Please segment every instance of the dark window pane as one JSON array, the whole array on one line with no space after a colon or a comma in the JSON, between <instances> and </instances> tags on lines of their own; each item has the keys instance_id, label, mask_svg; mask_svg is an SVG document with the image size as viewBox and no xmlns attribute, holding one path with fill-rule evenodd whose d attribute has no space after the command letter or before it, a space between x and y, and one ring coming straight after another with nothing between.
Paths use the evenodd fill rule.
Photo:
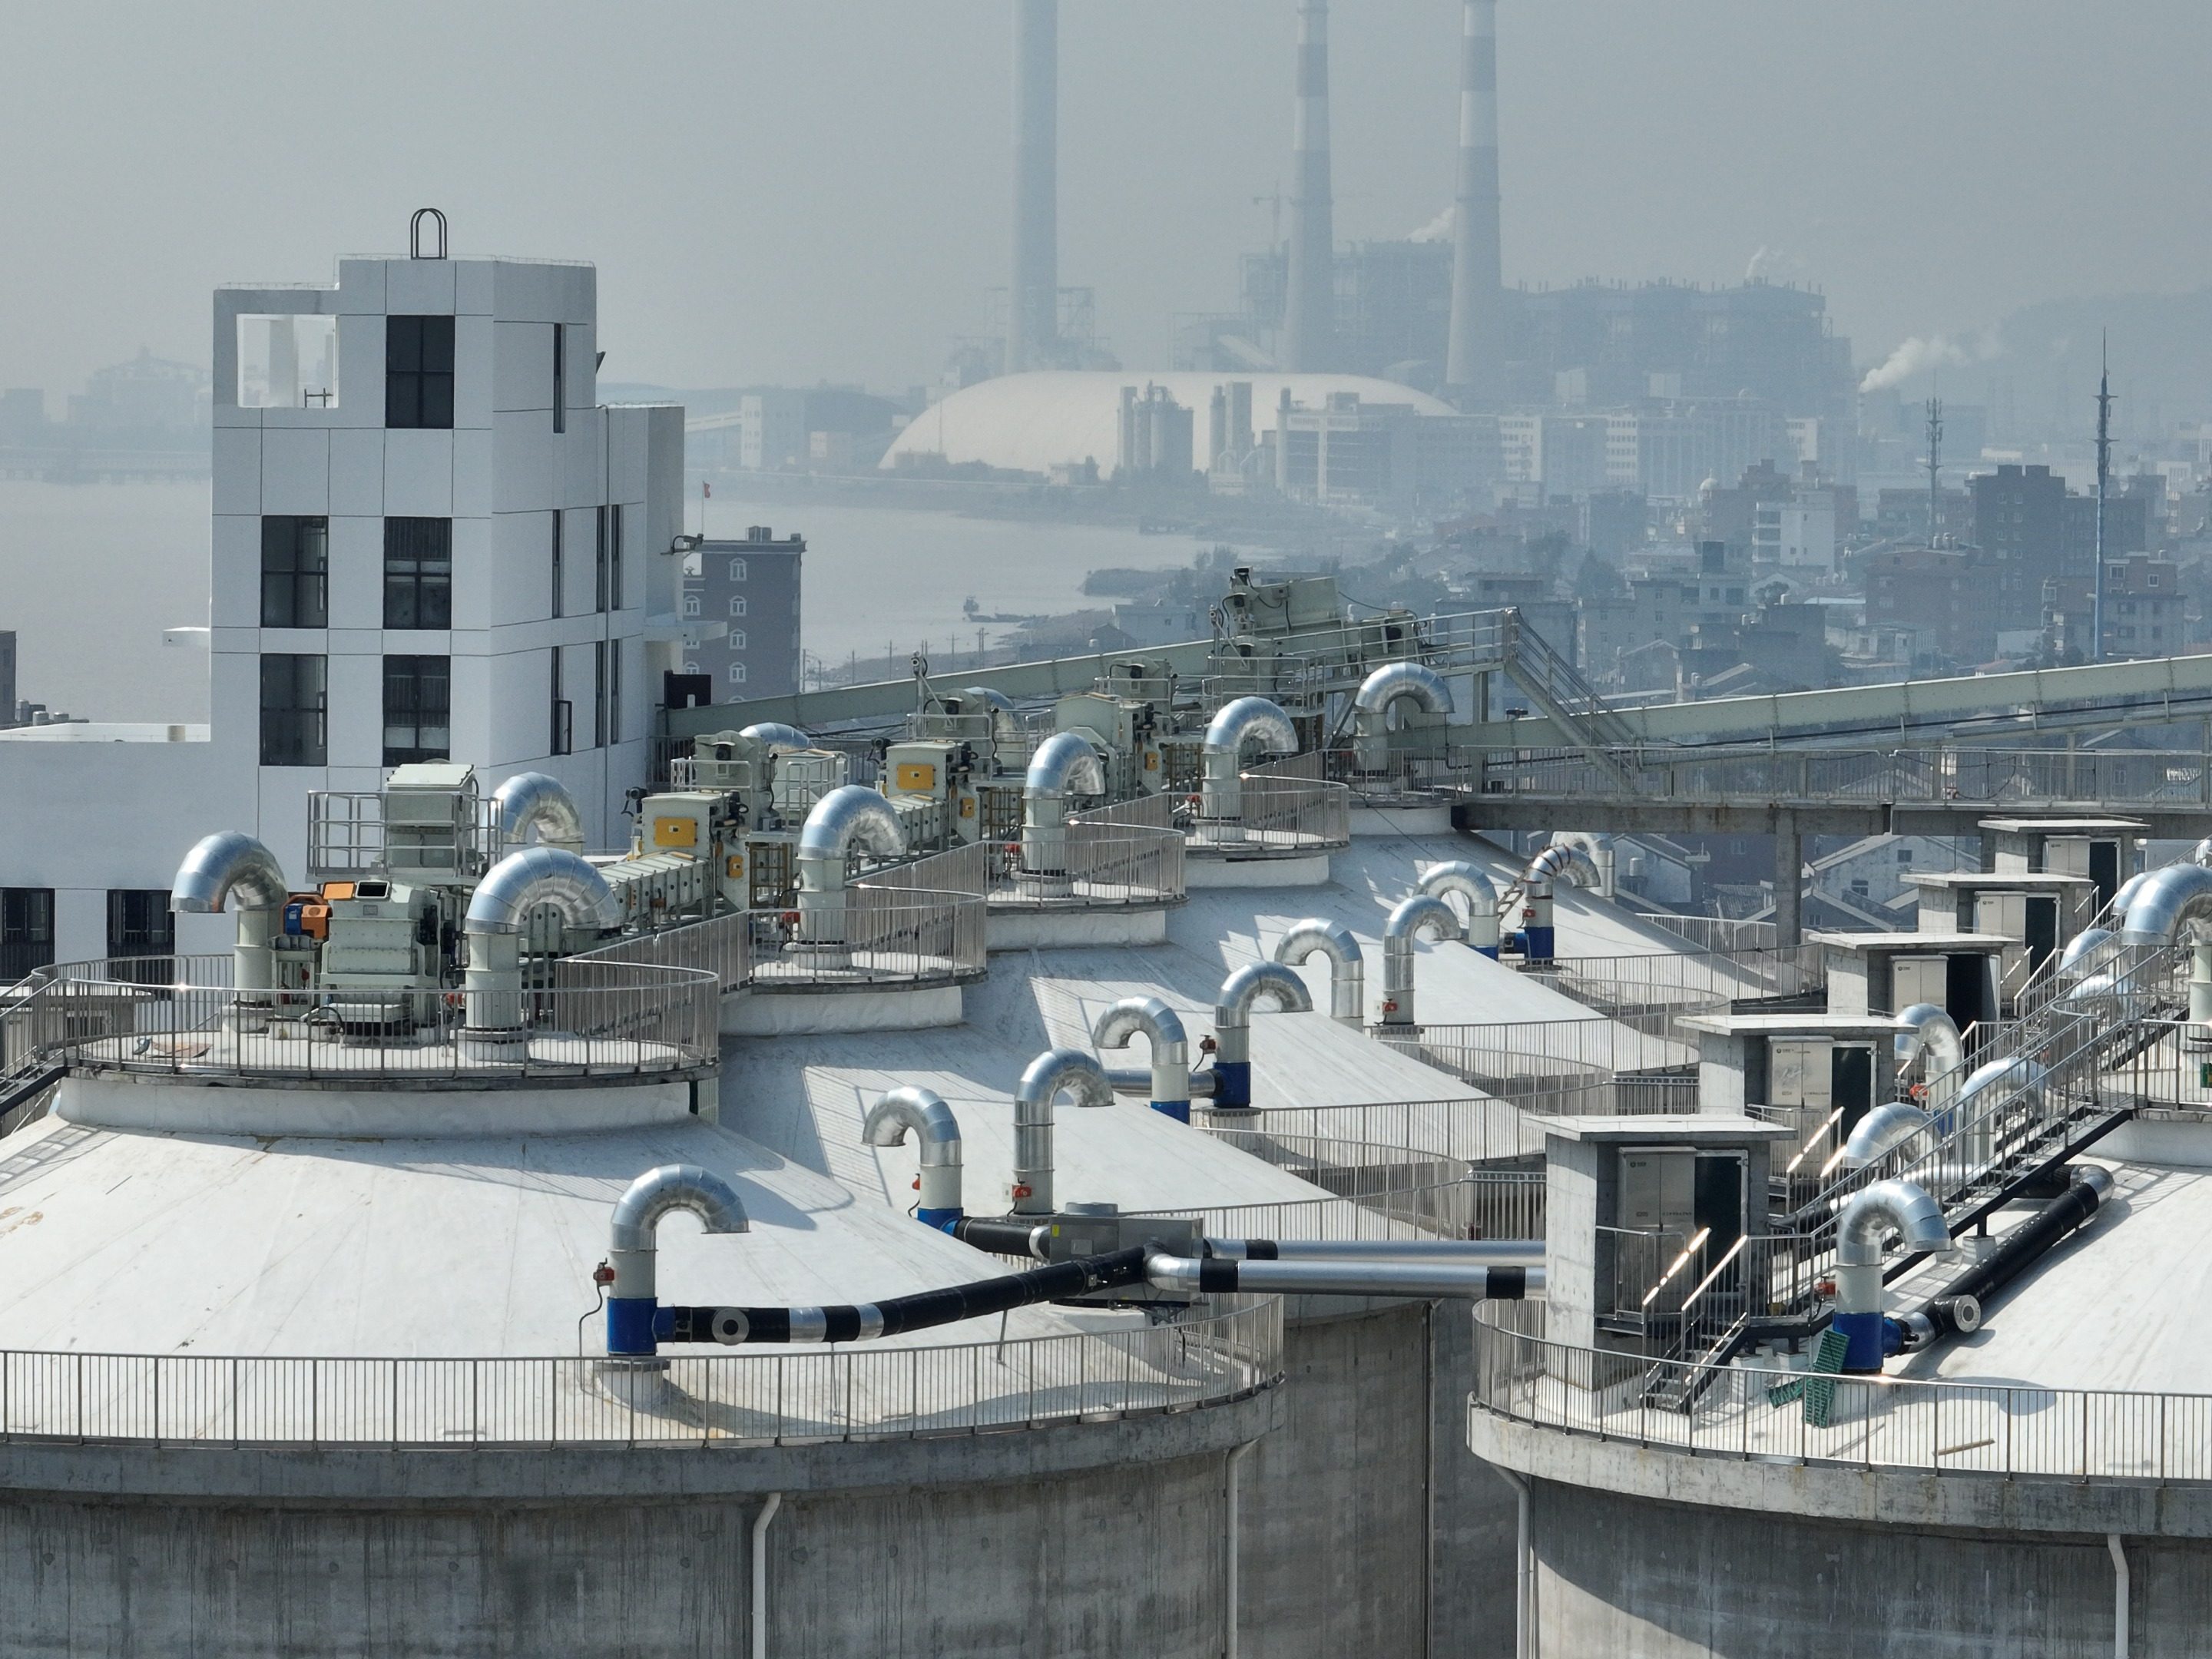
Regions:
<instances>
[{"instance_id":1,"label":"dark window pane","mask_svg":"<svg viewBox=\"0 0 2212 1659\"><path fill-rule=\"evenodd\" d=\"M151 962L140 977L147 983L158 983L169 977L167 971L174 951L173 917L170 909L170 893L159 890L110 890L108 893L107 942L109 957L163 959L158 965Z\"/></svg>"},{"instance_id":2,"label":"dark window pane","mask_svg":"<svg viewBox=\"0 0 2212 1659\"><path fill-rule=\"evenodd\" d=\"M449 429L453 425L453 388L452 374L422 374L420 398L421 417L416 424L424 428Z\"/></svg>"},{"instance_id":3,"label":"dark window pane","mask_svg":"<svg viewBox=\"0 0 2212 1659\"><path fill-rule=\"evenodd\" d=\"M36 969L52 964L54 959L53 893L50 888L0 889L0 977L11 982Z\"/></svg>"},{"instance_id":4,"label":"dark window pane","mask_svg":"<svg viewBox=\"0 0 2212 1659\"><path fill-rule=\"evenodd\" d=\"M384 660L384 764L388 765L447 759L450 752L450 707L449 659L441 656L387 656Z\"/></svg>"},{"instance_id":5,"label":"dark window pane","mask_svg":"<svg viewBox=\"0 0 2212 1659\"><path fill-rule=\"evenodd\" d=\"M451 626L451 520L443 519L389 518L385 520L385 586L384 626L389 629L444 629Z\"/></svg>"},{"instance_id":6,"label":"dark window pane","mask_svg":"<svg viewBox=\"0 0 2212 1659\"><path fill-rule=\"evenodd\" d=\"M270 653L260 658L260 762L266 766L319 766L325 763L325 659L320 655Z\"/></svg>"},{"instance_id":7,"label":"dark window pane","mask_svg":"<svg viewBox=\"0 0 2212 1659\"><path fill-rule=\"evenodd\" d=\"M392 317L386 318L386 427L394 428L451 428L453 422L453 393L454 320L451 316Z\"/></svg>"},{"instance_id":8,"label":"dark window pane","mask_svg":"<svg viewBox=\"0 0 2212 1659\"><path fill-rule=\"evenodd\" d=\"M327 624L327 520L323 518L271 515L261 520L261 625L264 627L320 628Z\"/></svg>"}]
</instances>

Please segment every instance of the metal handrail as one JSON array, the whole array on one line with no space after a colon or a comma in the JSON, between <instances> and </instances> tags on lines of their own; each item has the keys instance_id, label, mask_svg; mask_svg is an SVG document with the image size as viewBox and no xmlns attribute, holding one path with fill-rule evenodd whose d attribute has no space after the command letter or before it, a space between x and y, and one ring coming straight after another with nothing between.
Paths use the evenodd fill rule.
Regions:
<instances>
[{"instance_id":1,"label":"metal handrail","mask_svg":"<svg viewBox=\"0 0 2212 1659\"><path fill-rule=\"evenodd\" d=\"M1178 1322L985 1342L669 1356L647 1370L590 1358L325 1358L0 1352L0 1440L237 1446L408 1447L462 1451L495 1446L712 1444L725 1447L914 1438L1176 1412L1231 1402L1275 1384L1282 1375L1282 1304L1249 1297Z\"/></svg>"},{"instance_id":2,"label":"metal handrail","mask_svg":"<svg viewBox=\"0 0 2212 1659\"><path fill-rule=\"evenodd\" d=\"M1688 1455L1863 1468L1898 1468L1932 1472L2181 1483L2212 1482L2212 1395L2048 1388L2032 1384L1922 1381L1875 1376L1818 1377L1822 1403L1769 1390L1808 1382L1807 1372L1742 1363L1716 1368L1573 1345L1545 1338L1542 1304L1479 1304L1474 1407L1533 1426Z\"/></svg>"}]
</instances>

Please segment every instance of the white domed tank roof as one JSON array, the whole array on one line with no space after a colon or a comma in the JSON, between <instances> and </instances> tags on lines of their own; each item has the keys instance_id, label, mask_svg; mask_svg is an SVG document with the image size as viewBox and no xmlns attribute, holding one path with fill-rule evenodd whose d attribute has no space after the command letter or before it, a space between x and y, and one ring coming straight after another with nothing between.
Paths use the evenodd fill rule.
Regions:
<instances>
[{"instance_id":1,"label":"white domed tank roof","mask_svg":"<svg viewBox=\"0 0 2212 1659\"><path fill-rule=\"evenodd\" d=\"M1215 387L1239 383L1250 385L1254 436L1272 428L1281 392L1287 388L1295 404L1321 408L1331 395L1351 393L1367 404L1409 405L1425 416L1450 416L1456 412L1441 400L1410 387L1369 376L1329 374L1249 374L1072 370L1030 372L986 380L951 394L917 416L891 443L880 465L892 470L905 458L939 456L951 465L981 464L1007 470L1042 473L1055 466L1096 461L1102 477L1112 474L1118 464L1119 410L1122 387L1158 387L1194 414L1196 465L1206 465L1207 412Z\"/></svg>"}]
</instances>

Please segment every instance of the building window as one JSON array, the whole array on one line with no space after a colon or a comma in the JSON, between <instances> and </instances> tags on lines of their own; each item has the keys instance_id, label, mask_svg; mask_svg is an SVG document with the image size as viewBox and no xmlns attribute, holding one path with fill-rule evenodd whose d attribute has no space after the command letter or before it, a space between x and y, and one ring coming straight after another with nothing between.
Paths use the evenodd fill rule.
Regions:
<instances>
[{"instance_id":1,"label":"building window","mask_svg":"<svg viewBox=\"0 0 2212 1659\"><path fill-rule=\"evenodd\" d=\"M386 318L386 424L387 428L450 429L453 423L454 319L451 316L391 316Z\"/></svg>"},{"instance_id":2,"label":"building window","mask_svg":"<svg viewBox=\"0 0 2212 1659\"><path fill-rule=\"evenodd\" d=\"M323 517L265 516L261 520L261 627L319 629L327 626L328 520Z\"/></svg>"},{"instance_id":3,"label":"building window","mask_svg":"<svg viewBox=\"0 0 2212 1659\"><path fill-rule=\"evenodd\" d=\"M747 580L747 562L743 558L732 558L729 563L729 580L734 583L742 583Z\"/></svg>"},{"instance_id":4,"label":"building window","mask_svg":"<svg viewBox=\"0 0 2212 1659\"><path fill-rule=\"evenodd\" d=\"M746 665L741 662L732 662L727 667L727 679L732 684L741 684L746 682L747 676Z\"/></svg>"},{"instance_id":5,"label":"building window","mask_svg":"<svg viewBox=\"0 0 2212 1659\"><path fill-rule=\"evenodd\" d=\"M593 641L593 747L604 747L608 740L607 670L608 666L607 641Z\"/></svg>"},{"instance_id":6,"label":"building window","mask_svg":"<svg viewBox=\"0 0 2212 1659\"><path fill-rule=\"evenodd\" d=\"M260 763L264 766L321 766L326 763L326 704L325 659L322 655L270 653L260 657Z\"/></svg>"},{"instance_id":7,"label":"building window","mask_svg":"<svg viewBox=\"0 0 2212 1659\"><path fill-rule=\"evenodd\" d=\"M1864 879L1854 879L1850 884L1850 890L1855 896L1863 899L1869 896L1869 882Z\"/></svg>"},{"instance_id":8,"label":"building window","mask_svg":"<svg viewBox=\"0 0 2212 1659\"><path fill-rule=\"evenodd\" d=\"M699 617L702 614L701 595L695 592L686 592L683 597L683 615L687 617Z\"/></svg>"},{"instance_id":9,"label":"building window","mask_svg":"<svg viewBox=\"0 0 2212 1659\"><path fill-rule=\"evenodd\" d=\"M168 958L174 955L174 931L170 893L164 890L110 890L107 895L107 955L110 959ZM117 976L155 984L170 976L160 968L150 964L143 975L120 975Z\"/></svg>"},{"instance_id":10,"label":"building window","mask_svg":"<svg viewBox=\"0 0 2212 1659\"><path fill-rule=\"evenodd\" d=\"M451 626L452 526L450 519L388 518L384 521L385 568L384 626L388 629L444 629Z\"/></svg>"},{"instance_id":11,"label":"building window","mask_svg":"<svg viewBox=\"0 0 2212 1659\"><path fill-rule=\"evenodd\" d=\"M563 603L563 514L557 507L551 514L550 558L551 617L557 619L564 616Z\"/></svg>"},{"instance_id":12,"label":"building window","mask_svg":"<svg viewBox=\"0 0 2212 1659\"><path fill-rule=\"evenodd\" d=\"M450 659L441 656L394 655L383 659L383 763L387 766L448 759L450 755Z\"/></svg>"},{"instance_id":13,"label":"building window","mask_svg":"<svg viewBox=\"0 0 2212 1659\"><path fill-rule=\"evenodd\" d=\"M744 596L733 596L730 601L730 615L734 617L741 617L748 615L748 601Z\"/></svg>"},{"instance_id":14,"label":"building window","mask_svg":"<svg viewBox=\"0 0 2212 1659\"><path fill-rule=\"evenodd\" d=\"M748 635L744 629L731 629L727 636L727 643L730 649L741 652L748 647Z\"/></svg>"},{"instance_id":15,"label":"building window","mask_svg":"<svg viewBox=\"0 0 2212 1659\"><path fill-rule=\"evenodd\" d=\"M565 755L573 751L573 707L564 694L562 648L556 646L550 652L550 732L548 751L553 755Z\"/></svg>"},{"instance_id":16,"label":"building window","mask_svg":"<svg viewBox=\"0 0 2212 1659\"><path fill-rule=\"evenodd\" d=\"M53 890L42 888L13 888L0 890L0 978L11 981L54 962Z\"/></svg>"},{"instance_id":17,"label":"building window","mask_svg":"<svg viewBox=\"0 0 2212 1659\"><path fill-rule=\"evenodd\" d=\"M556 433L565 432L566 382L565 325L552 324L552 429Z\"/></svg>"},{"instance_id":18,"label":"building window","mask_svg":"<svg viewBox=\"0 0 2212 1659\"><path fill-rule=\"evenodd\" d=\"M607 683L608 724L608 741L611 745L622 741L623 641L617 639L609 642L609 672Z\"/></svg>"},{"instance_id":19,"label":"building window","mask_svg":"<svg viewBox=\"0 0 2212 1659\"><path fill-rule=\"evenodd\" d=\"M623 531L624 514L622 506L617 505L609 507L611 540L610 610L619 612L623 607Z\"/></svg>"},{"instance_id":20,"label":"building window","mask_svg":"<svg viewBox=\"0 0 2212 1659\"><path fill-rule=\"evenodd\" d=\"M1908 865L1911 863L1913 855L1911 848L1900 848L1897 849L1896 860L1899 865Z\"/></svg>"},{"instance_id":21,"label":"building window","mask_svg":"<svg viewBox=\"0 0 2212 1659\"><path fill-rule=\"evenodd\" d=\"M602 506L597 509L595 528L595 611L603 614L608 611L610 592L610 556L609 507Z\"/></svg>"}]
</instances>

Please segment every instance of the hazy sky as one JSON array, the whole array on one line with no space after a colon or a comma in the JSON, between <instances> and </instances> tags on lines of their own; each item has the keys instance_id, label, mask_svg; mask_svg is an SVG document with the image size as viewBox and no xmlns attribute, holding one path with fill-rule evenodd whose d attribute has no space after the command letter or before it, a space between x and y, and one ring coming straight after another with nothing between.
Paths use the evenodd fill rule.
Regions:
<instances>
[{"instance_id":1,"label":"hazy sky","mask_svg":"<svg viewBox=\"0 0 2212 1659\"><path fill-rule=\"evenodd\" d=\"M933 376L955 336L980 331L1007 258L1010 27L1007 0L722 0L717 4L85 3L7 2L0 20L0 189L11 253L0 265L0 383L63 390L137 348L205 362L210 287L231 279L329 280L337 252L398 250L414 206L445 208L459 253L545 254L598 263L608 375L687 386L834 379L894 388ZM1905 335L1968 330L2046 297L2203 286L2212 255L2202 165L2212 150L2212 4L2188 0L1503 0L1499 25L1507 278L1739 278L1757 251L1825 289L1861 361L1878 361ZM1290 141L1293 0L1065 0L1061 33L1061 279L1097 288L1102 330L1131 367L1164 364L1174 314L1233 307L1237 252L1263 244ZM1435 219L1451 191L1458 0L1338 0L1331 19L1339 236L1401 236Z\"/></svg>"}]
</instances>

